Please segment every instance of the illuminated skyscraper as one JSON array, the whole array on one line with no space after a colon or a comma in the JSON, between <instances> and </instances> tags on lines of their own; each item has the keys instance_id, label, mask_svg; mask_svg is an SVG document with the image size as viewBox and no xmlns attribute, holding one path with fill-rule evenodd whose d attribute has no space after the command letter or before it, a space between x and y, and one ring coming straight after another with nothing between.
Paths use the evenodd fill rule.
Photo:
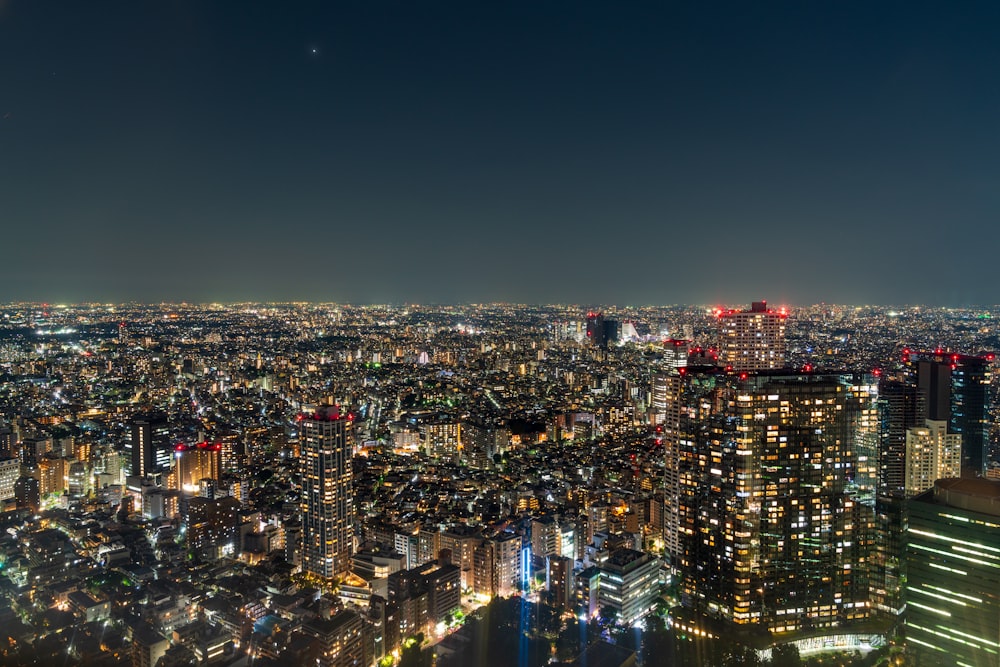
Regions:
<instances>
[{"instance_id":1,"label":"illuminated skyscraper","mask_svg":"<svg viewBox=\"0 0 1000 667\"><path fill-rule=\"evenodd\" d=\"M676 558L680 551L678 513L678 500L680 492L680 474L679 451L681 431L682 395L685 385L686 373L674 372L657 374L653 379L651 400L657 441L662 447L664 462L664 491L662 532L665 548L672 557Z\"/></svg>"},{"instance_id":2,"label":"illuminated skyscraper","mask_svg":"<svg viewBox=\"0 0 1000 667\"><path fill-rule=\"evenodd\" d=\"M837 627L869 617L867 565L872 551L873 510L860 501L857 480L857 451L860 441L872 442L877 428L874 378L852 374L804 375L763 374L721 379L718 386L698 401L712 411L684 429L681 440L680 526L681 536L682 603L697 614L742 626L758 626L776 634Z\"/></svg>"},{"instance_id":3,"label":"illuminated skyscraper","mask_svg":"<svg viewBox=\"0 0 1000 667\"><path fill-rule=\"evenodd\" d=\"M739 311L733 310L717 311L720 334L720 364L738 372L781 369L785 364L785 328L787 315L784 310L777 311L767 308L766 301L752 303L750 310Z\"/></svg>"},{"instance_id":4,"label":"illuminated skyscraper","mask_svg":"<svg viewBox=\"0 0 1000 667\"><path fill-rule=\"evenodd\" d=\"M301 511L302 515L302 569L328 579L350 570L353 549L354 521L355 515L352 494L352 454L348 432L354 416L342 413L337 406L320 406L314 412L299 415L300 437L300 468L302 483Z\"/></svg>"}]
</instances>

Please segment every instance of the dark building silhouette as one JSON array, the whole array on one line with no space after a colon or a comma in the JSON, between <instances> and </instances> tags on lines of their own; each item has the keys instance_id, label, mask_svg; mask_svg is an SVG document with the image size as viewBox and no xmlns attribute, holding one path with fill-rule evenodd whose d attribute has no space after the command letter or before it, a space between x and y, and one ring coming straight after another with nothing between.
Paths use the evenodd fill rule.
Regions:
<instances>
[{"instance_id":1,"label":"dark building silhouette","mask_svg":"<svg viewBox=\"0 0 1000 667\"><path fill-rule=\"evenodd\" d=\"M938 349L932 352L905 352L904 361L910 380L926 398L926 412L923 418L948 422L948 430L962 435L962 464L963 476L982 476L987 462L988 430L988 410L990 377L989 360L984 357L955 353Z\"/></svg>"},{"instance_id":2,"label":"dark building silhouette","mask_svg":"<svg viewBox=\"0 0 1000 667\"><path fill-rule=\"evenodd\" d=\"M17 479L14 488L16 503L17 508L25 508L37 511L40 506L40 485L38 480L33 477L27 476L22 476Z\"/></svg>"},{"instance_id":3,"label":"dark building silhouette","mask_svg":"<svg viewBox=\"0 0 1000 667\"><path fill-rule=\"evenodd\" d=\"M590 312L587 314L586 327L586 332L587 338L591 345L597 347L604 349L608 348L610 344L617 341L620 335L620 323L616 320L605 318L602 312Z\"/></svg>"},{"instance_id":4,"label":"dark building silhouette","mask_svg":"<svg viewBox=\"0 0 1000 667\"><path fill-rule=\"evenodd\" d=\"M135 418L131 423L131 439L127 448L130 452L131 474L142 477L156 471L169 468L172 450L170 446L169 429L165 415L145 415Z\"/></svg>"}]
</instances>

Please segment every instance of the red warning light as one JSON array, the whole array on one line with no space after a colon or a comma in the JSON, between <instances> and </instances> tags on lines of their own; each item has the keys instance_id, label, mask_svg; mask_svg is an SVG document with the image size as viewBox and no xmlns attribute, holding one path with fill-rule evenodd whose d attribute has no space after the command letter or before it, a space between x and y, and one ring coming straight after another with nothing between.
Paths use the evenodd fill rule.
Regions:
<instances>
[{"instance_id":1,"label":"red warning light","mask_svg":"<svg viewBox=\"0 0 1000 667\"><path fill-rule=\"evenodd\" d=\"M875 368L872 372L875 377L881 377L882 373L881 369Z\"/></svg>"},{"instance_id":2,"label":"red warning light","mask_svg":"<svg viewBox=\"0 0 1000 667\"><path fill-rule=\"evenodd\" d=\"M805 364L802 369L805 372L810 372L813 370L813 366L810 364Z\"/></svg>"},{"instance_id":3,"label":"red warning light","mask_svg":"<svg viewBox=\"0 0 1000 667\"><path fill-rule=\"evenodd\" d=\"M994 361L995 357L995 355L991 353L986 355L986 359L989 361Z\"/></svg>"},{"instance_id":4,"label":"red warning light","mask_svg":"<svg viewBox=\"0 0 1000 667\"><path fill-rule=\"evenodd\" d=\"M745 372L741 372L739 375L739 379L742 380L747 380L748 378L748 374Z\"/></svg>"}]
</instances>

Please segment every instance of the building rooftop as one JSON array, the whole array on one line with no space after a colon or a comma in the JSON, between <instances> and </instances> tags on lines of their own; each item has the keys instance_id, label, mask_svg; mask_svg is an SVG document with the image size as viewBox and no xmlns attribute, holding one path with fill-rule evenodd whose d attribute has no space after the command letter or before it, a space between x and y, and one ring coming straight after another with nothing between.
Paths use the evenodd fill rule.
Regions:
<instances>
[{"instance_id":1,"label":"building rooftop","mask_svg":"<svg viewBox=\"0 0 1000 667\"><path fill-rule=\"evenodd\" d=\"M918 496L919 500L1000 517L1000 480L994 480L983 478L948 478L937 480L932 491Z\"/></svg>"}]
</instances>

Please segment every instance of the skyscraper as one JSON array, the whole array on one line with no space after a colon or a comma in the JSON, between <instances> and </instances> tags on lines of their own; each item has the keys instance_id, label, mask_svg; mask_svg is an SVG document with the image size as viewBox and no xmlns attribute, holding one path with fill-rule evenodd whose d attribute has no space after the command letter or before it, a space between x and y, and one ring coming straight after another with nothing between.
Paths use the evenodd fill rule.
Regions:
<instances>
[{"instance_id":1,"label":"skyscraper","mask_svg":"<svg viewBox=\"0 0 1000 667\"><path fill-rule=\"evenodd\" d=\"M785 364L785 328L787 315L784 310L776 311L767 307L766 301L753 302L749 311L721 310L715 311L719 320L720 344L720 363L736 372L781 369Z\"/></svg>"},{"instance_id":2,"label":"skyscraper","mask_svg":"<svg viewBox=\"0 0 1000 667\"><path fill-rule=\"evenodd\" d=\"M961 476L961 450L962 440L960 435L947 432L948 422L927 419L924 427L908 429L906 435L906 462L905 491L908 498L931 488L935 480Z\"/></svg>"},{"instance_id":3,"label":"skyscraper","mask_svg":"<svg viewBox=\"0 0 1000 667\"><path fill-rule=\"evenodd\" d=\"M353 551L354 513L352 494L352 453L347 431L354 418L351 414L342 414L337 406L320 406L313 411L299 415L300 439L300 468L302 484L301 510L302 514L302 570L330 579L349 570Z\"/></svg>"},{"instance_id":4,"label":"skyscraper","mask_svg":"<svg viewBox=\"0 0 1000 667\"><path fill-rule=\"evenodd\" d=\"M879 451L879 495L885 497L897 497L902 495L905 485L906 436L908 429L922 425L927 415L925 395L915 384L895 379L886 378L881 381L879 387L879 401L881 425Z\"/></svg>"},{"instance_id":5,"label":"skyscraper","mask_svg":"<svg viewBox=\"0 0 1000 667\"><path fill-rule=\"evenodd\" d=\"M926 398L926 418L949 422L949 431L960 434L962 438L962 475L977 476L983 475L987 461L989 384L991 380L988 359L978 356L954 353L939 348L931 352L904 352L904 363L911 379Z\"/></svg>"},{"instance_id":6,"label":"skyscraper","mask_svg":"<svg viewBox=\"0 0 1000 667\"><path fill-rule=\"evenodd\" d=\"M169 468L172 451L169 442L169 428L165 417L161 415L149 415L135 418L131 424L131 440L128 447L131 457L131 475L144 476L156 471Z\"/></svg>"},{"instance_id":7,"label":"skyscraper","mask_svg":"<svg viewBox=\"0 0 1000 667\"><path fill-rule=\"evenodd\" d=\"M588 312L586 322L586 335L588 340L591 345L604 349L608 347L610 343L618 341L619 335L619 321L605 318L602 312Z\"/></svg>"},{"instance_id":8,"label":"skyscraper","mask_svg":"<svg viewBox=\"0 0 1000 667\"><path fill-rule=\"evenodd\" d=\"M776 634L842 626L868 617L867 565L871 550L872 510L858 500L855 449L867 430L875 430L875 385L871 377L847 374L807 375L758 374L736 380L731 377L714 390L717 408L682 440L680 519L682 550L682 603L696 613L740 626L757 626Z\"/></svg>"},{"instance_id":9,"label":"skyscraper","mask_svg":"<svg viewBox=\"0 0 1000 667\"><path fill-rule=\"evenodd\" d=\"M936 481L933 488L913 498L909 504L909 523L906 542L907 577L905 588L906 604L906 642L908 647L918 652L921 666L938 667L961 665L984 667L1000 664L1000 511L1000 482L983 479L945 479Z\"/></svg>"},{"instance_id":10,"label":"skyscraper","mask_svg":"<svg viewBox=\"0 0 1000 667\"><path fill-rule=\"evenodd\" d=\"M668 373L660 373L653 377L651 400L657 441L662 447L664 461L662 534L666 550L674 559L678 556L680 549L678 516L678 500L680 492L680 472L679 451L681 432L682 397L687 374L675 371Z\"/></svg>"}]
</instances>

